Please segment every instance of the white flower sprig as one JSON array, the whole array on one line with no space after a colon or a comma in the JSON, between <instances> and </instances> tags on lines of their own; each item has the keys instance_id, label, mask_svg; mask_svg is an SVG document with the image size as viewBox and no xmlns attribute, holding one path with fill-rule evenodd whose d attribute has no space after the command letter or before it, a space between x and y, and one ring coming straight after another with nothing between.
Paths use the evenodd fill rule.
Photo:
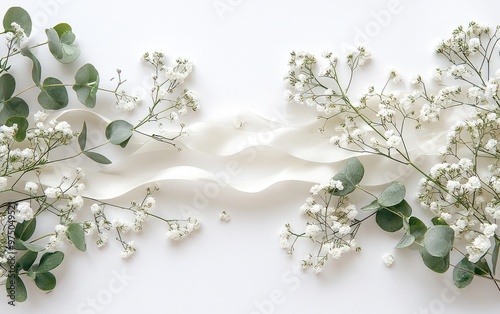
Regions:
<instances>
[{"instance_id":1,"label":"white flower sprig","mask_svg":"<svg viewBox=\"0 0 500 314\"><path fill-rule=\"evenodd\" d=\"M97 93L111 93L116 97L117 107L126 110L134 109L140 100L120 89L124 82L118 69L118 82L116 90L101 88L99 74L92 64L88 63L79 68L74 77L74 84L65 84L55 77L42 78L42 64L33 51L39 47L48 46L51 53L61 63L71 63L78 58L80 51L74 43L75 37L70 26L64 22L46 30L47 40L40 44L29 46L32 23L28 12L19 7L11 7L3 18L5 30L0 32L6 39L6 51L0 51L0 271L0 284L5 286L12 306L16 302L24 302L28 296L24 280L33 280L36 286L43 291L52 291L56 285L56 278L53 272L65 259L64 251L67 245L71 245L84 252L90 239L99 247L105 246L112 234L116 234L116 239L122 247L121 257L128 258L138 249L128 233L142 231L149 217L165 222L168 238L181 239L200 227L200 223L196 218L176 219L166 218L154 213L156 201L152 195L158 188L148 188L142 201L125 206L85 196L86 187L94 184L80 167L74 171L58 173L55 169L72 167L66 162L85 156L100 164L108 164L112 161L96 151L103 146L113 144L125 147L132 136L136 132L175 146L174 140L182 134L183 123L178 136L167 137L162 128L156 133L151 134L138 130L146 123L168 121L177 122L178 116L186 113L188 109L196 110L198 106L197 96L193 92L186 89L178 91L192 70L192 64L185 59L179 58L172 67L164 65L164 54L156 52L144 59L154 67L153 84L151 95L153 103L142 120L136 126L124 120L116 120L108 124L105 133L106 141L95 146L87 138L87 125L84 120L81 132L76 132L68 122L50 118L53 113L65 108L70 101L67 86L75 91L79 102L90 109L97 106ZM34 85L19 89L11 67L16 65L12 60L22 56L29 58L33 64L31 75ZM32 89L40 91L36 100L25 101L22 97L30 97L26 92ZM43 109L34 113L31 107L37 102Z\"/></svg>"},{"instance_id":2,"label":"white flower sprig","mask_svg":"<svg viewBox=\"0 0 500 314\"><path fill-rule=\"evenodd\" d=\"M279 232L280 242L281 247L286 250L289 255L293 254L295 245L298 239L308 239L317 246L316 253L308 253L305 259L301 261L302 268L312 267L316 273L320 273L328 259L338 259L344 254L351 251L358 251L361 249L357 245L355 239L356 234L360 226L360 220L356 219L358 212L355 205L351 204L347 196L335 197L331 192L344 190L342 182L333 179L327 184L321 184L315 185L311 188L310 195L306 200L305 204L300 207L300 213L305 216L307 220L305 230L301 232L292 231L290 224L286 224Z\"/></svg>"},{"instance_id":3,"label":"white flower sprig","mask_svg":"<svg viewBox=\"0 0 500 314\"><path fill-rule=\"evenodd\" d=\"M411 207L403 206L398 211L403 215L399 218L383 213L377 221L384 230L393 232L404 227L405 235L397 247L406 247L413 243L420 247L420 252L424 262L429 268L437 272L445 272L451 264L454 268L453 275L456 286L463 288L468 285L475 276L491 279L500 292L499 281L494 275L500 249L500 238L497 234L497 220L500 216L500 197L498 139L500 135L500 99L498 93L500 71L496 67L499 45L498 28L493 28L473 22L466 26L461 26L453 31L452 37L441 42L436 51L447 59L449 66L435 69L432 79L440 83L437 92L433 92L420 74L411 79L412 90L389 91L389 84L400 82L400 74L392 69L380 92L372 85L362 96L352 97L351 87L354 73L371 55L362 47L346 55L347 75L342 76L339 59L330 52L323 54L327 65L317 70L318 61L312 54L292 52L286 81L286 99L315 108L324 124L319 128L320 132L331 132L331 143L345 150L363 154L374 154L412 168L422 175L418 197L420 204L435 216L430 227L415 217L411 217ZM412 132L434 122L441 121L444 113L458 116L443 132L448 132L446 142L435 154L444 160L427 171L417 162L418 155L413 154L411 142L417 137ZM450 255L455 252L462 257L456 265L450 263ZM386 209L375 202L369 209L380 211Z\"/></svg>"}]
</instances>

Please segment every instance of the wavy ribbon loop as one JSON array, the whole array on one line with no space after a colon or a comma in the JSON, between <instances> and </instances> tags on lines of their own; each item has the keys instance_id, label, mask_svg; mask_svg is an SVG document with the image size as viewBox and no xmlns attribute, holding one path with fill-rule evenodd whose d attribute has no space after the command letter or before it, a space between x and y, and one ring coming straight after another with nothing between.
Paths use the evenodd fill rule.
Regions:
<instances>
[{"instance_id":1,"label":"wavy ribbon loop","mask_svg":"<svg viewBox=\"0 0 500 314\"><path fill-rule=\"evenodd\" d=\"M357 155L365 165L377 165L377 171L368 168L362 184L368 186L382 185L404 176L407 170L403 167L398 168L386 158L378 158L374 155L358 154L335 148L326 136L317 132L317 125L313 123L296 126L289 126L270 121L251 113L243 113L214 121L197 123L185 129L186 135L177 139L177 143L182 149L181 153L170 145L152 140L147 137L134 135L128 148L132 153L108 167L92 171L87 171L87 181L93 183L87 187L85 194L90 197L101 199L108 199L118 197L138 187L155 182L174 180L201 181L212 182L230 187L238 191L249 193L257 193L279 183L296 181L315 183L328 181L346 159ZM89 118L96 124L107 125L110 121L99 114L77 109L63 112L56 117L68 121L81 121ZM426 154L425 148L434 143L442 134L438 133L419 138L419 147L412 152L417 157ZM57 165L46 176L47 184L58 181L62 172L70 170L72 165ZM244 122L238 129L234 125L235 119ZM379 169L389 169L381 173Z\"/></svg>"}]
</instances>

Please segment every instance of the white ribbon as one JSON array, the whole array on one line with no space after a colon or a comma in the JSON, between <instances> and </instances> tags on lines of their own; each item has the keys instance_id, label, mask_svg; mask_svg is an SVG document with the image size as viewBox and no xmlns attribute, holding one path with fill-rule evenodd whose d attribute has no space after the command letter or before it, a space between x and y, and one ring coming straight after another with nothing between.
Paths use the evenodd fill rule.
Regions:
<instances>
[{"instance_id":1,"label":"white ribbon","mask_svg":"<svg viewBox=\"0 0 500 314\"><path fill-rule=\"evenodd\" d=\"M85 195L99 199L108 199L118 197L136 188L155 182L171 180L205 181L227 186L239 191L250 193L260 192L278 183L297 181L315 183L328 181L342 165L347 158L358 156L367 167L362 185L369 186L382 185L404 176L408 168L394 166L394 162L373 155L357 154L336 148L326 136L317 132L317 125L313 123L296 126L289 126L270 121L251 113L242 113L213 121L197 123L185 128L187 134L177 139L178 146L182 148L181 153L173 146L134 134L127 150L130 154L110 166L91 171L87 170ZM106 126L110 121L101 115L85 110L66 110L58 115L56 119L74 122L85 120ZM413 158L429 154L435 154L435 144L444 135L440 133L428 133L418 139L418 146L412 150ZM47 184L58 182L63 171L71 171L72 165L61 164L54 167L44 175ZM235 119L244 122L243 127L235 128L234 123Z\"/></svg>"}]
</instances>

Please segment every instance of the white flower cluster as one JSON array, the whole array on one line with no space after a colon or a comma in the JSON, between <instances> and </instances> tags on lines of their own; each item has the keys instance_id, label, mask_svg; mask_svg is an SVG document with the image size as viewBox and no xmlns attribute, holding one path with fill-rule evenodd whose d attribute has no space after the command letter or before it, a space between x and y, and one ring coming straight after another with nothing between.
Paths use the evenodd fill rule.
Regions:
<instances>
[{"instance_id":1,"label":"white flower cluster","mask_svg":"<svg viewBox=\"0 0 500 314\"><path fill-rule=\"evenodd\" d=\"M306 216L307 220L304 232L295 232L291 230L290 224L286 224L279 232L280 242L280 246L287 251L287 254L292 254L294 250L294 246L298 238L307 238L318 246L317 255L308 254L307 258L301 261L301 266L305 268L312 266L317 274L321 271L325 263L329 258L338 259L345 253L355 250L359 250L356 244L354 237L358 228L356 217L358 213L355 205L348 203L344 204L345 198L339 196L339 202L333 206L329 206L332 199L332 192L344 190L342 182L333 179L327 184L318 184L313 186L310 191L311 196L307 198L305 204L302 205L299 210L301 214ZM317 198L323 201L318 203Z\"/></svg>"},{"instance_id":2,"label":"white flower cluster","mask_svg":"<svg viewBox=\"0 0 500 314\"><path fill-rule=\"evenodd\" d=\"M335 89L325 88L320 79L329 78L337 79L337 70L338 58L331 52L324 52L323 57L326 61L327 65L319 69L319 80L314 74L315 68L317 61L315 56L306 52L291 52L291 57L288 63L289 67L288 74L284 79L286 89L283 95L287 101L292 101L312 107L315 107L318 112L322 114L331 115L339 113L345 105L341 98L341 93ZM353 70L359 66L364 64L370 57L369 53L363 46L356 49L349 49L345 52L346 62Z\"/></svg>"},{"instance_id":3,"label":"white flower cluster","mask_svg":"<svg viewBox=\"0 0 500 314\"><path fill-rule=\"evenodd\" d=\"M116 108L119 109L126 111L133 111L137 106L140 102L140 98L137 96L131 96L127 94L123 89L121 92L115 94L116 98Z\"/></svg>"},{"instance_id":4,"label":"white flower cluster","mask_svg":"<svg viewBox=\"0 0 500 314\"><path fill-rule=\"evenodd\" d=\"M147 194L141 203L133 201L130 207L121 209L127 209L135 214L133 222L125 220L120 217L116 217L111 220L108 219L105 212L106 207L118 207L115 205L100 203L93 203L90 207L90 211L93 216L93 220L86 221L82 224L86 235L90 236L95 233L97 234L96 246L102 247L108 244L109 232L116 232L118 236L117 239L121 244L123 248L121 255L122 258L129 258L136 250L133 240L127 242L122 239L123 236L131 231L138 233L142 231L144 223L150 215L150 211L154 209L156 205L156 199L151 195L155 190L147 188Z\"/></svg>"},{"instance_id":5,"label":"white flower cluster","mask_svg":"<svg viewBox=\"0 0 500 314\"><path fill-rule=\"evenodd\" d=\"M224 222L229 222L231 218L231 216L225 211L223 211L219 213L219 219Z\"/></svg>"},{"instance_id":6,"label":"white flower cluster","mask_svg":"<svg viewBox=\"0 0 500 314\"><path fill-rule=\"evenodd\" d=\"M48 116L46 113L40 111L34 115L36 128L26 130L26 138L29 144L23 147L15 147L18 145L14 138L19 130L17 125L8 126L4 125L0 126L0 168L5 176L9 176L17 172L22 171L36 167L45 163L48 155L49 150L54 150L61 146L69 145L77 134L72 130L70 125L65 121L50 120L47 124L46 120Z\"/></svg>"},{"instance_id":7,"label":"white flower cluster","mask_svg":"<svg viewBox=\"0 0 500 314\"><path fill-rule=\"evenodd\" d=\"M481 48L481 37L484 35L489 35L492 33L492 29L487 25L482 25L476 22L472 22L467 26L460 26L453 31L451 38L444 40L439 44L437 48L437 52L442 53L444 52L455 51L460 53L467 57L472 56L479 52Z\"/></svg>"},{"instance_id":8,"label":"white flower cluster","mask_svg":"<svg viewBox=\"0 0 500 314\"><path fill-rule=\"evenodd\" d=\"M189 217L185 223L183 224L179 223L182 221L175 221L169 222L169 229L166 234L167 238L171 239L172 240L178 240L185 237L194 231L199 229L200 228L200 224L199 220L195 218Z\"/></svg>"},{"instance_id":9,"label":"white flower cluster","mask_svg":"<svg viewBox=\"0 0 500 314\"><path fill-rule=\"evenodd\" d=\"M177 58L174 65L167 65L165 61L165 55L162 51L144 52L143 59L144 61L154 66L155 70L152 76L154 83L152 90L152 93L156 101L163 101L171 103L174 101L169 98L178 87L183 84L186 79L191 73L193 69L193 64L189 60L182 58ZM183 115L187 113L187 109L197 110L199 106L197 95L192 91L184 90L177 98L174 105L172 107L177 109L179 114ZM163 77L160 77L160 73L163 73Z\"/></svg>"},{"instance_id":10,"label":"white flower cluster","mask_svg":"<svg viewBox=\"0 0 500 314\"><path fill-rule=\"evenodd\" d=\"M448 132L446 145L441 150L441 154L446 160L433 166L429 172L429 177L421 180L418 197L422 205L427 208L436 216L447 222L454 231L457 238L464 238L467 242L466 249L470 262L476 262L487 253L491 246L492 237L496 237L496 220L500 218L500 201L498 197L500 190L500 169L497 164L500 157L497 148L500 126L500 120L495 112L478 106L473 111L469 119L456 121ZM449 159L456 162L445 161ZM487 108L487 104L482 104Z\"/></svg>"},{"instance_id":11,"label":"white flower cluster","mask_svg":"<svg viewBox=\"0 0 500 314\"><path fill-rule=\"evenodd\" d=\"M11 42L17 44L22 48L26 46L28 44L29 38L26 34L24 29L17 23L12 21L11 25L10 25L13 31L11 31L7 32L6 37L7 42Z\"/></svg>"}]
</instances>

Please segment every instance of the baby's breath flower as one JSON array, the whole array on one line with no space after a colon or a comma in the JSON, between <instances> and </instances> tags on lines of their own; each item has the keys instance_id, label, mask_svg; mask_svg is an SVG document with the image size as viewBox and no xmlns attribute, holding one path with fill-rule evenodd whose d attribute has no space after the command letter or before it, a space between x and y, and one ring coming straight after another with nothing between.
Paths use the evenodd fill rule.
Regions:
<instances>
[{"instance_id":1,"label":"baby's breath flower","mask_svg":"<svg viewBox=\"0 0 500 314\"><path fill-rule=\"evenodd\" d=\"M230 216L226 211L223 211L219 213L219 219L224 222L229 222L231 217Z\"/></svg>"},{"instance_id":2,"label":"baby's breath flower","mask_svg":"<svg viewBox=\"0 0 500 314\"><path fill-rule=\"evenodd\" d=\"M394 262L394 257L390 254L384 254L383 259L383 263L384 261L385 266L390 267Z\"/></svg>"}]
</instances>

